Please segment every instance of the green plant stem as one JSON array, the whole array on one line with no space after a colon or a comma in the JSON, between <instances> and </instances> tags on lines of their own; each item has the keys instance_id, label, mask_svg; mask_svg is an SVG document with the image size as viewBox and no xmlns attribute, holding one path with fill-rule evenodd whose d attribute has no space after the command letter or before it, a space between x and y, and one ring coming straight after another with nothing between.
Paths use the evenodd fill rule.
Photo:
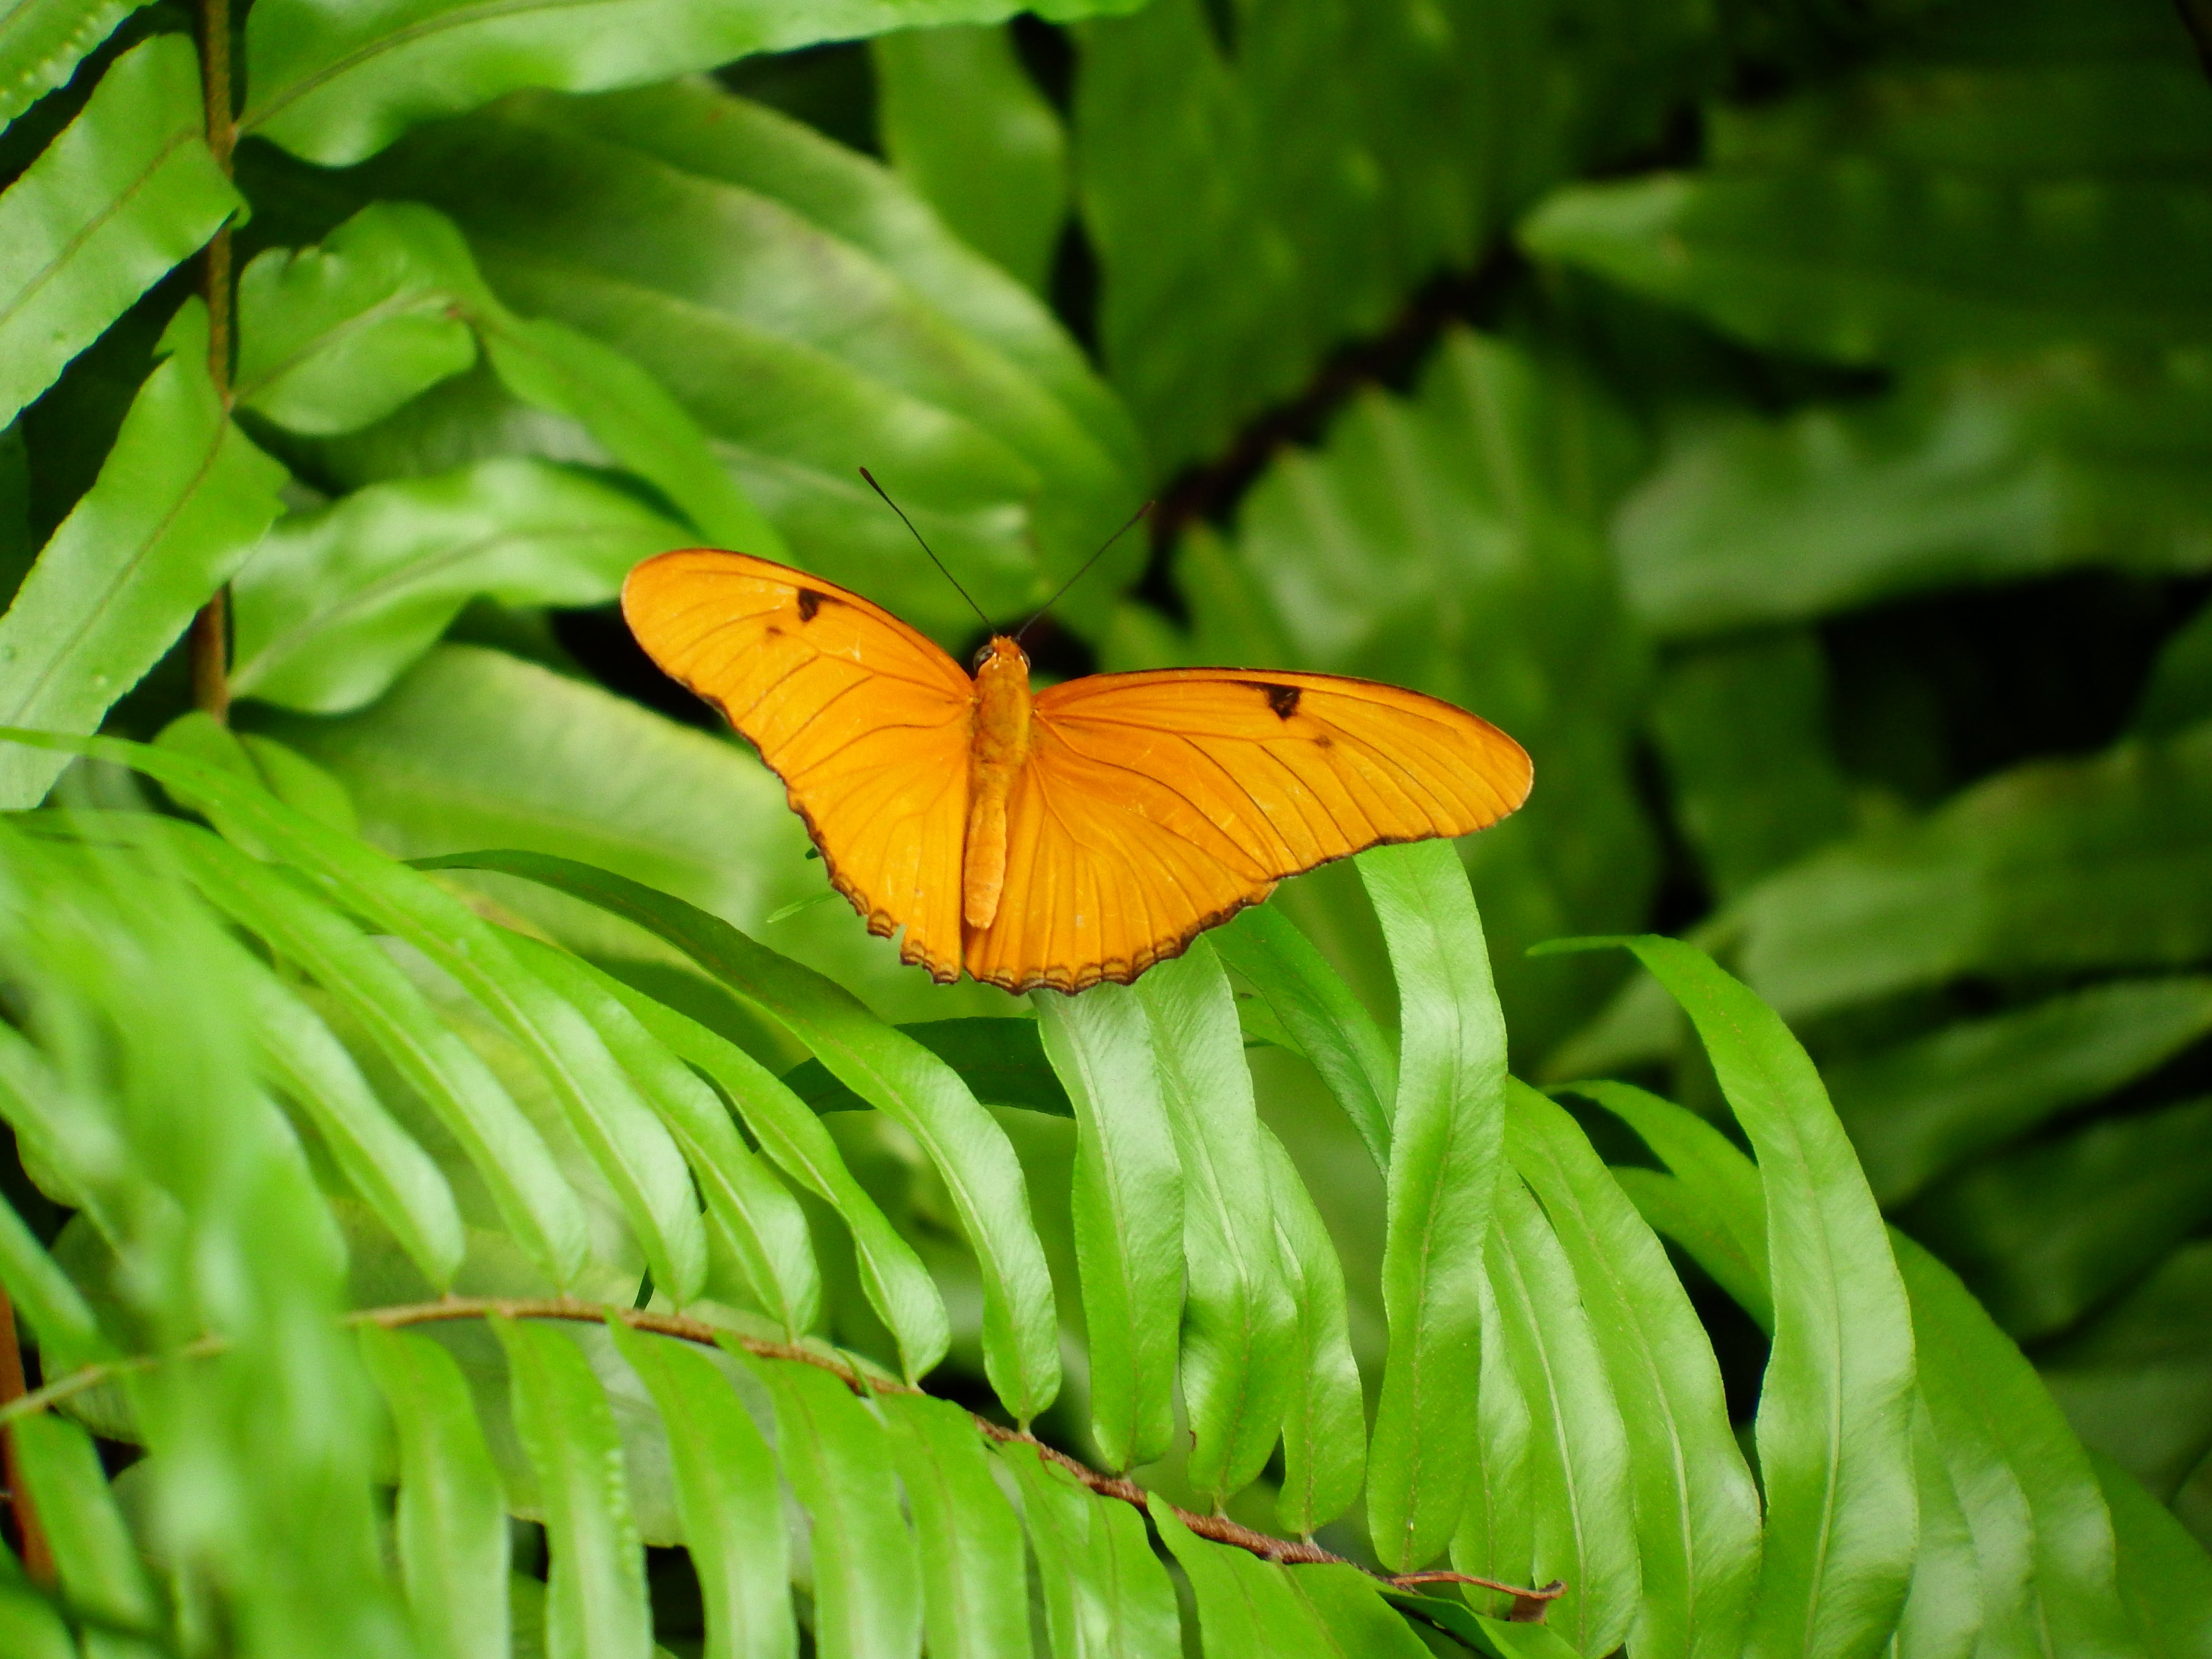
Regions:
<instances>
[{"instance_id":1,"label":"green plant stem","mask_svg":"<svg viewBox=\"0 0 2212 1659\"><path fill-rule=\"evenodd\" d=\"M679 1316L643 1310L610 1308L565 1298L530 1299L449 1297L443 1300L358 1310L344 1316L348 1325L373 1323L388 1329L499 1316L518 1319L551 1319L602 1324L615 1317L634 1328L713 1348L733 1342L755 1357L808 1364L827 1370L858 1394L921 1394L926 1391L811 1349L755 1338ZM0 1425L53 1406L120 1376L153 1368L168 1359L211 1357L228 1349L224 1338L203 1337L167 1356L143 1355L88 1365L40 1389L0 1404ZM1173 1513L1194 1534L1282 1565L1358 1565L1310 1542L1279 1540L1219 1515L1201 1515L1176 1508ZM970 1413L977 1431L995 1442L1022 1443L1066 1470L1093 1492L1146 1510L1148 1495L1132 1480L1100 1472L1021 1431ZM1369 1572L1382 1583L1401 1589L1437 1582L1471 1584L1515 1597L1511 1620L1541 1623L1545 1609L1565 1588L1560 1582L1531 1589L1457 1572L1431 1571L1395 1577Z\"/></svg>"},{"instance_id":2,"label":"green plant stem","mask_svg":"<svg viewBox=\"0 0 2212 1659\"><path fill-rule=\"evenodd\" d=\"M34 1584L49 1587L56 1581L52 1553L21 1475L12 1433L0 1433L0 1472L4 1474L25 1571ZM25 1396L25 1376L12 1306L4 1290L0 1290L0 1409Z\"/></svg>"},{"instance_id":3,"label":"green plant stem","mask_svg":"<svg viewBox=\"0 0 2212 1659\"><path fill-rule=\"evenodd\" d=\"M231 69L228 0L203 0L199 19L207 144L226 178L232 174L235 127ZM190 634L189 659L195 706L222 721L227 721L230 702L228 682L228 592L227 586L218 588L194 617ZM209 369L217 394L227 408L231 399L230 374L233 293L231 230L228 222L216 230L202 255L203 289L209 314Z\"/></svg>"}]
</instances>

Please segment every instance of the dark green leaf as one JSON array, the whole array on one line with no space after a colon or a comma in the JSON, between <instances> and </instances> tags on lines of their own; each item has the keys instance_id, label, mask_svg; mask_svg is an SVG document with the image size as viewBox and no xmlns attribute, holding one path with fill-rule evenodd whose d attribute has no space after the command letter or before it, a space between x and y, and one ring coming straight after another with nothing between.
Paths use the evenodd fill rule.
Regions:
<instances>
[{"instance_id":1,"label":"dark green leaf","mask_svg":"<svg viewBox=\"0 0 2212 1659\"><path fill-rule=\"evenodd\" d=\"M1965 1273L1998 1323L2021 1340L2056 1333L2148 1269L2212 1213L2212 1099L2202 1099L2156 1112L2104 1121L2066 1137L1981 1164L1927 1192L1899 1216L1902 1224Z\"/></svg>"},{"instance_id":2,"label":"dark green leaf","mask_svg":"<svg viewBox=\"0 0 2212 1659\"><path fill-rule=\"evenodd\" d=\"M889 173L769 111L695 84L586 100L526 99L412 139L374 169L378 190L427 199L451 213L471 238L488 279L508 305L580 329L643 368L699 422L749 495L783 532L799 560L951 639L963 638L973 616L854 472L857 457L871 466L988 613L1034 607L1131 512L1140 491L1123 416L1034 297L952 237ZM1141 554L1133 543L1097 575L1101 586L1133 574Z\"/></svg>"},{"instance_id":3,"label":"dark green leaf","mask_svg":"<svg viewBox=\"0 0 2212 1659\"><path fill-rule=\"evenodd\" d=\"M639 560L693 541L685 528L586 475L526 459L484 461L456 474L366 487L325 509L287 518L267 536L236 577L237 657L233 690L291 708L321 714L343 713L373 702L428 650L469 600L482 594L511 605L590 606L611 600Z\"/></svg>"},{"instance_id":4,"label":"dark green leaf","mask_svg":"<svg viewBox=\"0 0 2212 1659\"><path fill-rule=\"evenodd\" d=\"M1105 983L1073 998L1045 990L1030 994L1042 1042L1073 1103L1079 1133L1070 1198L1091 1364L1091 1432L1108 1466L1121 1470L1164 1455L1174 1432L1176 1339L1183 1301L1184 1182L1146 1013L1134 989Z\"/></svg>"},{"instance_id":5,"label":"dark green leaf","mask_svg":"<svg viewBox=\"0 0 2212 1659\"><path fill-rule=\"evenodd\" d=\"M2134 720L2134 728L2148 736L2169 736L2212 715L2212 605L2207 605L2166 641L2157 656Z\"/></svg>"},{"instance_id":6,"label":"dark green leaf","mask_svg":"<svg viewBox=\"0 0 2212 1659\"><path fill-rule=\"evenodd\" d=\"M1826 1081L1879 1200L1889 1206L1908 1200L1936 1177L1987 1150L2007 1143L2059 1113L2096 1099L2159 1067L2212 1030L2212 979L2176 977L2100 985L1985 1020L1959 1022L1912 1042L1830 1066Z\"/></svg>"},{"instance_id":7,"label":"dark green leaf","mask_svg":"<svg viewBox=\"0 0 2212 1659\"><path fill-rule=\"evenodd\" d=\"M161 34L125 52L109 68L81 116L0 198L0 419L11 419L158 278L196 250L240 206L240 199L207 149L196 56L188 39Z\"/></svg>"},{"instance_id":8,"label":"dark green leaf","mask_svg":"<svg viewBox=\"0 0 2212 1659\"><path fill-rule=\"evenodd\" d=\"M1160 1090L1182 1172L1184 1295L1179 1373L1191 1438L1184 1474L1195 1490L1218 1504L1255 1478L1273 1452L1291 1389L1297 1318L1277 1252L1274 1199L1232 994L1217 958L1201 939L1179 957L1155 965L1137 983L1138 998L1152 1025Z\"/></svg>"},{"instance_id":9,"label":"dark green leaf","mask_svg":"<svg viewBox=\"0 0 2212 1659\"><path fill-rule=\"evenodd\" d=\"M2212 243L2212 197L2199 180L2084 176L2017 180L1944 168L1903 167L1853 155L1805 161L1576 185L1552 196L1519 228L1532 253L1604 275L1635 292L1689 308L1736 336L1769 349L1855 363L1910 362L1964 350L2004 350L2080 338L2160 348L2212 337L2212 290L2199 250Z\"/></svg>"},{"instance_id":10,"label":"dark green leaf","mask_svg":"<svg viewBox=\"0 0 2212 1659\"><path fill-rule=\"evenodd\" d=\"M2106 1458L2092 1456L2110 1510L2118 1546L2118 1581L2130 1618L2152 1659L2203 1659L2212 1653L2212 1562L2200 1543L2184 1530L2169 1510L2151 1498L2134 1480Z\"/></svg>"},{"instance_id":11,"label":"dark green leaf","mask_svg":"<svg viewBox=\"0 0 2212 1659\"><path fill-rule=\"evenodd\" d=\"M1004 28L954 27L899 32L878 37L871 45L878 94L878 121L885 152L897 171L961 238L1036 292L1044 293L1068 206L1066 137L1058 115L1027 76Z\"/></svg>"},{"instance_id":12,"label":"dark green leaf","mask_svg":"<svg viewBox=\"0 0 2212 1659\"><path fill-rule=\"evenodd\" d=\"M385 1397L398 1443L400 1468L396 1531L400 1565L416 1627L434 1659L507 1659L509 1637L507 1595L510 1545L504 1492L461 1370L446 1347L425 1337L366 1324L360 1332L363 1358Z\"/></svg>"},{"instance_id":13,"label":"dark green leaf","mask_svg":"<svg viewBox=\"0 0 2212 1659\"><path fill-rule=\"evenodd\" d=\"M58 1371L100 1357L107 1346L90 1308L66 1274L56 1264L11 1206L0 1200L0 1282L21 1320L49 1361L50 1369ZM9 1109L0 1114L13 1119L15 1114Z\"/></svg>"},{"instance_id":14,"label":"dark green leaf","mask_svg":"<svg viewBox=\"0 0 2212 1659\"><path fill-rule=\"evenodd\" d=\"M1300 667L1379 679L1431 693L1498 724L1530 752L1540 782L1528 805L1501 825L1461 843L1493 948L1494 971L1517 1051L1541 1054L1583 1018L1618 973L1606 965L1528 963L1523 947L1566 932L1638 926L1656 867L1652 834L1631 770L1627 731L1644 719L1645 654L1622 609L1603 528L1614 501L1641 461L1640 441L1613 399L1574 366L1482 336L1455 331L1444 337L1411 399L1366 395L1346 408L1318 453L1289 448L1239 504L1237 534L1218 582L1182 580L1206 659ZM1255 618L1271 619L1289 656L1255 658L1236 648L1264 631ZM1334 943L1310 925L1311 912L1285 895L1325 950Z\"/></svg>"},{"instance_id":15,"label":"dark green leaf","mask_svg":"<svg viewBox=\"0 0 2212 1659\"><path fill-rule=\"evenodd\" d=\"M900 1510L888 1433L870 1410L826 1371L807 1364L746 1359L775 1399L778 1451L785 1475L811 1520L816 1642L823 1659L910 1659L919 1646L924 1617L915 1544Z\"/></svg>"},{"instance_id":16,"label":"dark green leaf","mask_svg":"<svg viewBox=\"0 0 2212 1659\"><path fill-rule=\"evenodd\" d=\"M566 859L520 852L495 852L425 861L434 866L493 869L536 880L591 902L660 936L800 1037L847 1084L914 1136L943 1178L983 1272L985 1352L991 1383L1003 1402L1024 1420L1043 1408L1057 1391L1060 1371L1048 1273L1033 1228L1019 1166L1004 1134L945 1062L872 1015L844 988L762 946L720 918L623 877Z\"/></svg>"},{"instance_id":17,"label":"dark green leaf","mask_svg":"<svg viewBox=\"0 0 2212 1659\"><path fill-rule=\"evenodd\" d=\"M1476 1395L1482 1328L1479 1287L1503 1137L1505 1034L1491 980L1482 925L1455 853L1449 843L1427 842L1362 854L1358 865L1388 939L1400 990L1401 1030L1382 1285L1391 1339L1369 1455L1369 1524L1382 1562L1399 1572L1423 1566L1452 1534L1467 1489L1468 1468L1458 1448L1469 1431L1466 1402Z\"/></svg>"},{"instance_id":18,"label":"dark green leaf","mask_svg":"<svg viewBox=\"0 0 2212 1659\"><path fill-rule=\"evenodd\" d=\"M1069 1117L1075 1115L1067 1091L1048 1061L1037 1021L978 1017L904 1024L898 1028L958 1071L979 1102ZM819 1060L807 1060L784 1075L783 1084L817 1112L866 1109L868 1104L836 1079Z\"/></svg>"},{"instance_id":19,"label":"dark green leaf","mask_svg":"<svg viewBox=\"0 0 2212 1659\"><path fill-rule=\"evenodd\" d=\"M2198 726L2168 739L2129 742L2093 759L2034 762L1973 786L1922 822L1869 833L1768 878L1735 908L1741 970L1763 997L1793 1019L1864 999L1941 982L1958 974L2180 965L2212 954L2212 906L2196 900L2212 889L2212 851L2193 829L2212 814L2212 726Z\"/></svg>"},{"instance_id":20,"label":"dark green leaf","mask_svg":"<svg viewBox=\"0 0 2212 1659\"><path fill-rule=\"evenodd\" d=\"M1662 633L1682 635L1804 620L1876 601L1965 584L2024 580L2085 564L2158 573L2202 569L2212 505L2202 461L2212 435L2212 403L2203 384L2173 362L2069 351L1953 369L1866 403L1813 404L1777 422L1744 416L1719 422L1677 451L1624 508L1619 541L1626 592L1641 617Z\"/></svg>"},{"instance_id":21,"label":"dark green leaf","mask_svg":"<svg viewBox=\"0 0 2212 1659\"><path fill-rule=\"evenodd\" d=\"M648 1385L665 1429L686 1549L699 1581L706 1613L707 1652L716 1659L795 1659L798 1647L787 1579L789 1547L775 1456L726 1376L709 1358L678 1341L635 1333L611 1318L607 1326L617 1350Z\"/></svg>"},{"instance_id":22,"label":"dark green leaf","mask_svg":"<svg viewBox=\"0 0 2212 1659\"><path fill-rule=\"evenodd\" d=\"M915 1522L920 1549L928 1651L933 1659L1029 1659L1031 1651L1023 1532L1019 1521L1000 1489L974 1421L956 1406L916 1395L885 1395L878 1401L890 1433L890 1449Z\"/></svg>"},{"instance_id":23,"label":"dark green leaf","mask_svg":"<svg viewBox=\"0 0 2212 1659\"><path fill-rule=\"evenodd\" d=\"M495 1316L492 1322L510 1363L515 1428L538 1479L550 1557L545 1637L546 1659L642 1659L651 1648L651 1610L646 1588L644 1553L630 1510L618 1431L600 1384L578 1346L559 1328Z\"/></svg>"},{"instance_id":24,"label":"dark green leaf","mask_svg":"<svg viewBox=\"0 0 2212 1659\"><path fill-rule=\"evenodd\" d=\"M180 313L163 338L167 356L143 385L98 479L53 535L0 623L0 720L67 732L85 732L158 660L276 516L283 471L233 428L208 375L206 311L195 299ZM60 757L14 750L0 759L0 807L35 805L62 767Z\"/></svg>"},{"instance_id":25,"label":"dark green leaf","mask_svg":"<svg viewBox=\"0 0 2212 1659\"><path fill-rule=\"evenodd\" d=\"M2037 1367L2076 1431L2094 1451L2112 1456L2158 1495L2181 1503L2190 1476L2212 1452L2212 1242L2197 1240L2173 1250L2151 1273L2075 1333L2038 1351Z\"/></svg>"},{"instance_id":26,"label":"dark green leaf","mask_svg":"<svg viewBox=\"0 0 2212 1659\"><path fill-rule=\"evenodd\" d=\"M1674 793L1675 817L1717 898L1724 902L1759 878L1850 830L1852 824L1845 779L1830 750L1827 671L1819 642L1809 631L1789 631L1728 640L1673 662L1660 681L1651 717Z\"/></svg>"}]
</instances>

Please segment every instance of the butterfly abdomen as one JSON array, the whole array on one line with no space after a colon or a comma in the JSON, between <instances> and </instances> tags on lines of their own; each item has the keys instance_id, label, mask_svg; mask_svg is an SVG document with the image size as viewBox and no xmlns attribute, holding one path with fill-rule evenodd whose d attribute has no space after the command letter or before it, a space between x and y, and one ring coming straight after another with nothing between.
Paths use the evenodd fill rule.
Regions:
<instances>
[{"instance_id":1,"label":"butterfly abdomen","mask_svg":"<svg viewBox=\"0 0 2212 1659\"><path fill-rule=\"evenodd\" d=\"M985 928L995 919L1004 884L1007 853L1006 809L1009 793L1030 750L1031 713L1028 660L1013 641L1003 636L994 638L975 675L976 702L970 761L969 808L963 866L963 917L969 927Z\"/></svg>"}]
</instances>

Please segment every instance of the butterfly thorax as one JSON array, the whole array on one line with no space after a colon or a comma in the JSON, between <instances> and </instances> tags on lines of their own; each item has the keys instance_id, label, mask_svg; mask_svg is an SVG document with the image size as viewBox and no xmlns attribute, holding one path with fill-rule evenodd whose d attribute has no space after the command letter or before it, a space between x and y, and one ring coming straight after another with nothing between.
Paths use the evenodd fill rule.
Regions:
<instances>
[{"instance_id":1,"label":"butterfly thorax","mask_svg":"<svg viewBox=\"0 0 2212 1659\"><path fill-rule=\"evenodd\" d=\"M1027 659L1013 639L1000 635L993 639L975 674L975 714L971 743L969 807L963 865L963 915L970 927L988 927L995 917L1006 869L1006 800L1030 748L1032 709Z\"/></svg>"}]
</instances>

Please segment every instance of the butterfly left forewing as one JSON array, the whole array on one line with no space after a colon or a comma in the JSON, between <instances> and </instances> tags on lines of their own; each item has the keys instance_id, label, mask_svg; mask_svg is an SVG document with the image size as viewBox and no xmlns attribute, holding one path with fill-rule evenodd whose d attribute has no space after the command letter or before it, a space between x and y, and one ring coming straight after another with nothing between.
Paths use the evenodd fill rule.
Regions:
<instances>
[{"instance_id":1,"label":"butterfly left forewing","mask_svg":"<svg viewBox=\"0 0 2212 1659\"><path fill-rule=\"evenodd\" d=\"M623 614L640 642L662 669L719 708L784 781L792 806L801 814L836 884L879 934L905 928L901 955L946 981L960 969L960 860L966 817L971 706L969 679L934 643L861 597L800 571L741 554L695 550L662 555L636 567L623 587Z\"/></svg>"},{"instance_id":2,"label":"butterfly left forewing","mask_svg":"<svg viewBox=\"0 0 2212 1659\"><path fill-rule=\"evenodd\" d=\"M1376 844L1468 833L1498 821L1526 799L1531 769L1520 746L1484 720L1419 693L1340 677L1267 671L1173 670L1083 678L1046 690L1036 699L1035 744L1009 804L1009 852L1004 900L992 927L967 933L966 966L976 978L1018 990L1042 983L1072 991L1103 979L1126 982L1244 905L1261 901L1279 879Z\"/></svg>"}]
</instances>

